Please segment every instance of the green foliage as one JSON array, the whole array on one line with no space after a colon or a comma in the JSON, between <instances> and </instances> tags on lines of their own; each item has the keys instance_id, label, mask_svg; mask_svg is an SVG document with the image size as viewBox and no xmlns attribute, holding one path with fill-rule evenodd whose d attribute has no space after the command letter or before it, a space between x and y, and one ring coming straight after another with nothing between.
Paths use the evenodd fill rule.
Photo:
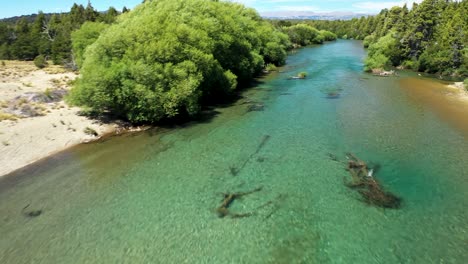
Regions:
<instances>
[{"instance_id":1,"label":"green foliage","mask_svg":"<svg viewBox=\"0 0 468 264\"><path fill-rule=\"evenodd\" d=\"M374 56L366 58L365 62L365 66L364 70L368 72L372 71L374 69L383 69L389 66L389 58L383 54L382 53L378 53L374 55Z\"/></svg>"},{"instance_id":2,"label":"green foliage","mask_svg":"<svg viewBox=\"0 0 468 264\"><path fill-rule=\"evenodd\" d=\"M365 70L370 71L373 69L382 69L386 68L390 66L396 66L399 62L398 52L397 47L397 40L393 37L394 33L390 31L387 35L379 39L377 42L370 45L368 51L368 56L365 61Z\"/></svg>"},{"instance_id":3,"label":"green foliage","mask_svg":"<svg viewBox=\"0 0 468 264\"><path fill-rule=\"evenodd\" d=\"M407 69L418 70L419 68L419 62L416 60L405 60L404 62L403 60L402 66Z\"/></svg>"},{"instance_id":4,"label":"green foliage","mask_svg":"<svg viewBox=\"0 0 468 264\"><path fill-rule=\"evenodd\" d=\"M46 88L44 92L43 93L47 98L52 99L53 97L53 90L50 88Z\"/></svg>"},{"instance_id":5,"label":"green foliage","mask_svg":"<svg viewBox=\"0 0 468 264\"><path fill-rule=\"evenodd\" d=\"M84 53L86 48L97 40L102 31L109 27L108 25L98 22L85 22L79 30L74 31L71 35L72 43L72 47L73 53L75 57L75 61L80 68L84 59Z\"/></svg>"},{"instance_id":6,"label":"green foliage","mask_svg":"<svg viewBox=\"0 0 468 264\"><path fill-rule=\"evenodd\" d=\"M87 21L107 23L114 23L119 13L115 8L111 7L105 12L101 13L97 11L89 4L85 7L82 5L74 4L69 13L53 14L45 14L41 12L35 17L33 21L23 18L13 23L0 22L0 59L32 60L39 55L42 54L49 58L51 58L54 64L67 64L73 61L73 57L71 51L72 46L71 37L71 33L75 30L79 29L81 25Z\"/></svg>"},{"instance_id":7,"label":"green foliage","mask_svg":"<svg viewBox=\"0 0 468 264\"><path fill-rule=\"evenodd\" d=\"M375 36L373 33L372 35L366 36L363 41L363 45L366 49L367 48L371 45L370 44L375 42Z\"/></svg>"},{"instance_id":8,"label":"green foliage","mask_svg":"<svg viewBox=\"0 0 468 264\"><path fill-rule=\"evenodd\" d=\"M297 76L297 77L302 78L306 78L307 76L307 72L300 72Z\"/></svg>"},{"instance_id":9,"label":"green foliage","mask_svg":"<svg viewBox=\"0 0 468 264\"><path fill-rule=\"evenodd\" d=\"M285 48L290 44L286 36L277 31L268 23L262 20L255 11L235 3L204 0L160 0L158 1L147 1L121 17L118 23L103 31L97 40L85 49L86 43L78 50L85 50L81 70L82 75L71 92L70 100L74 103L88 107L98 112L110 111L133 122L154 122L184 114L193 115L199 112L201 100L214 100L218 97L230 93L241 83L247 83L263 69L265 62L280 65L284 63L286 56Z\"/></svg>"},{"instance_id":10,"label":"green foliage","mask_svg":"<svg viewBox=\"0 0 468 264\"><path fill-rule=\"evenodd\" d=\"M466 78L463 83L466 91L468 91L468 78Z\"/></svg>"},{"instance_id":11,"label":"green foliage","mask_svg":"<svg viewBox=\"0 0 468 264\"><path fill-rule=\"evenodd\" d=\"M328 31L324 30L320 30L320 35L323 37L324 41L333 41L337 39L337 35L335 33Z\"/></svg>"},{"instance_id":12,"label":"green foliage","mask_svg":"<svg viewBox=\"0 0 468 264\"><path fill-rule=\"evenodd\" d=\"M47 66L47 62L44 55L40 54L42 55L38 55L34 60L34 64L37 68L41 69Z\"/></svg>"},{"instance_id":13,"label":"green foliage","mask_svg":"<svg viewBox=\"0 0 468 264\"><path fill-rule=\"evenodd\" d=\"M277 71L277 68L274 64L270 63L265 66L265 70L269 72L276 71Z\"/></svg>"},{"instance_id":14,"label":"green foliage","mask_svg":"<svg viewBox=\"0 0 468 264\"><path fill-rule=\"evenodd\" d=\"M318 44L322 43L324 39L321 34L318 30L306 24L297 24L292 26L283 28L283 31L288 35L291 42L302 46L313 44Z\"/></svg>"},{"instance_id":15,"label":"green foliage","mask_svg":"<svg viewBox=\"0 0 468 264\"><path fill-rule=\"evenodd\" d=\"M387 36L391 32L396 42L391 45L392 52L388 50L389 46L382 47L385 51L373 54L379 58L368 58L370 64L384 66L384 64L391 66L401 65L416 70L445 75L468 76L468 22L466 18L468 13L468 1L423 0L420 4L414 4L410 10L407 6L384 9L377 15L346 20L325 21L321 20L313 21L287 21L289 26L297 23L306 24L321 30L327 30L333 32L339 37L345 39L356 39L363 40L364 47L369 47ZM286 22L276 21L272 23L278 26L284 26Z\"/></svg>"}]
</instances>

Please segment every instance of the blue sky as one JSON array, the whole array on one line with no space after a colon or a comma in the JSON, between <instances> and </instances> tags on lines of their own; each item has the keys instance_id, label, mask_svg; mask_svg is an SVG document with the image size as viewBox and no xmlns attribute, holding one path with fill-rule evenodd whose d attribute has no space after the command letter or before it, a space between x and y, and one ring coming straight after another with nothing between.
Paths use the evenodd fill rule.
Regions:
<instances>
[{"instance_id":1,"label":"blue sky","mask_svg":"<svg viewBox=\"0 0 468 264\"><path fill-rule=\"evenodd\" d=\"M377 13L382 9L397 5L401 6L405 3L409 3L409 8L413 1L383 0L372 1L362 0L270 0L231 0L239 2L256 9L261 13L290 12L298 11L319 12L333 12L337 11L346 12L371 13ZM0 18L37 13L40 9L44 12L66 12L70 10L71 6L75 3L86 5L88 0L1 0ZM110 5L119 10L124 6L132 8L143 1L141 0L95 0L90 2L98 10L106 10ZM416 2L421 2L421 0L417 0Z\"/></svg>"},{"instance_id":2,"label":"blue sky","mask_svg":"<svg viewBox=\"0 0 468 264\"><path fill-rule=\"evenodd\" d=\"M376 0L372 1L364 0L232 0L238 2L239 2L256 9L261 13L280 12L290 11L293 12L297 11L318 12L344 12L367 13L376 13L385 8L389 8L393 6L402 6L406 3L410 8L413 2L423 2L420 0Z\"/></svg>"},{"instance_id":3,"label":"blue sky","mask_svg":"<svg viewBox=\"0 0 468 264\"><path fill-rule=\"evenodd\" d=\"M53 12L68 12L74 3L81 4L87 6L88 0L1 0L0 9L0 18L10 17L14 16L25 15L36 13L40 10L46 13ZM99 11L106 10L111 6L115 7L117 10L121 10L125 6L128 8L132 8L138 4L142 2L142 0L91 0L92 6Z\"/></svg>"}]
</instances>

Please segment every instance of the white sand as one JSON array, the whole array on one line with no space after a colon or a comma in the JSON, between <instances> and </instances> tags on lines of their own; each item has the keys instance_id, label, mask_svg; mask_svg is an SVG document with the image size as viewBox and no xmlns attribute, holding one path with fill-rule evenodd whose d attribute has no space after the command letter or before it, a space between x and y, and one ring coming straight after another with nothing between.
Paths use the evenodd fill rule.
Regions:
<instances>
[{"instance_id":1,"label":"white sand","mask_svg":"<svg viewBox=\"0 0 468 264\"><path fill-rule=\"evenodd\" d=\"M74 107L70 108L62 101L57 103L43 104L47 113L43 116L19 119L15 121L5 120L0 122L0 177L13 171L64 149L83 142L96 139L95 136L85 134L84 129L88 127L94 129L100 135L111 132L118 126L111 124L105 125L76 114L81 109ZM76 74L64 71L60 67L54 66L44 70L38 70L29 62L16 62L6 61L6 66L0 66L0 101L8 101L19 95L29 92L42 92L49 88L55 88L70 89L68 81L76 78Z\"/></svg>"},{"instance_id":2,"label":"white sand","mask_svg":"<svg viewBox=\"0 0 468 264\"><path fill-rule=\"evenodd\" d=\"M464 87L464 86L463 82L455 82L455 83L448 85L448 87L453 89L453 95L459 99L459 100L468 102L468 92Z\"/></svg>"}]
</instances>

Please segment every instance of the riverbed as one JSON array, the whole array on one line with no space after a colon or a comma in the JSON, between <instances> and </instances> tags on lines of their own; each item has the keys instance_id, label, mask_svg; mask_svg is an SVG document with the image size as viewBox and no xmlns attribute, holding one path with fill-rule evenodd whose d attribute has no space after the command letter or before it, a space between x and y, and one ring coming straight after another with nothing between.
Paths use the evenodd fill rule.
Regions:
<instances>
[{"instance_id":1,"label":"riverbed","mask_svg":"<svg viewBox=\"0 0 468 264\"><path fill-rule=\"evenodd\" d=\"M130 134L72 148L0 179L0 263L465 263L468 258L468 143L466 132L426 100L421 100L408 90L416 82L406 81L418 76L406 76L382 78L363 73L364 50L360 41L341 40L323 45L304 48L289 56L286 67L259 80L255 86L242 93L242 98L231 105L213 109L204 120L175 127L153 129L140 133ZM379 168L374 175L387 190L402 198L402 206L398 209L385 209L365 204L357 192L345 186L344 182L350 178L344 164L348 151ZM260 190L234 200L228 209L233 215L220 218L216 212L226 194L248 192L256 189ZM304 70L309 76L303 80L287 79Z\"/></svg>"}]
</instances>

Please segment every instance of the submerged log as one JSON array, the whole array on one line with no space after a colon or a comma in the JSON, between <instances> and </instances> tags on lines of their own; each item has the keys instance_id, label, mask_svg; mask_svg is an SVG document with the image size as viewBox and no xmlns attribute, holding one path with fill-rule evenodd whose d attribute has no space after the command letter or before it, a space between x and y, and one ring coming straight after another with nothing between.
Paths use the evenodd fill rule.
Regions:
<instances>
[{"instance_id":1,"label":"submerged log","mask_svg":"<svg viewBox=\"0 0 468 264\"><path fill-rule=\"evenodd\" d=\"M251 216L254 212L242 213L243 214L237 213L230 213L229 208L234 201L246 195L261 191L263 187L259 187L251 191L246 192L232 193L223 194L224 196L222 203L216 210L218 217L222 218L227 216L231 216L233 218L239 218Z\"/></svg>"},{"instance_id":2,"label":"submerged log","mask_svg":"<svg viewBox=\"0 0 468 264\"><path fill-rule=\"evenodd\" d=\"M361 196L364 202L370 205L387 208L397 209L401 207L401 199L395 195L389 192L385 191L378 181L373 177L374 171L373 169L369 169L366 163L358 158L354 155L350 153L347 153L348 163L347 161L346 169L350 174L352 179L351 182L347 182L346 185L350 188L356 189Z\"/></svg>"},{"instance_id":3,"label":"submerged log","mask_svg":"<svg viewBox=\"0 0 468 264\"><path fill-rule=\"evenodd\" d=\"M254 103L256 104L252 104L247 107L247 112L259 111L263 111L265 107L263 103Z\"/></svg>"},{"instance_id":4,"label":"submerged log","mask_svg":"<svg viewBox=\"0 0 468 264\"><path fill-rule=\"evenodd\" d=\"M22 210L22 212L25 217L32 218L39 216L42 214L42 210L25 210L31 205L29 204L25 206Z\"/></svg>"},{"instance_id":5,"label":"submerged log","mask_svg":"<svg viewBox=\"0 0 468 264\"><path fill-rule=\"evenodd\" d=\"M230 166L229 169L232 176L236 176L249 162L252 158L260 152L260 151L266 144L270 138L272 136L268 135L264 135L260 143L257 147L256 151L253 153L246 159L244 161L239 167L235 166ZM263 158L260 162L264 161L264 158Z\"/></svg>"},{"instance_id":6,"label":"submerged log","mask_svg":"<svg viewBox=\"0 0 468 264\"><path fill-rule=\"evenodd\" d=\"M340 93L338 92L328 92L326 98L329 99L336 99L340 97Z\"/></svg>"}]
</instances>

